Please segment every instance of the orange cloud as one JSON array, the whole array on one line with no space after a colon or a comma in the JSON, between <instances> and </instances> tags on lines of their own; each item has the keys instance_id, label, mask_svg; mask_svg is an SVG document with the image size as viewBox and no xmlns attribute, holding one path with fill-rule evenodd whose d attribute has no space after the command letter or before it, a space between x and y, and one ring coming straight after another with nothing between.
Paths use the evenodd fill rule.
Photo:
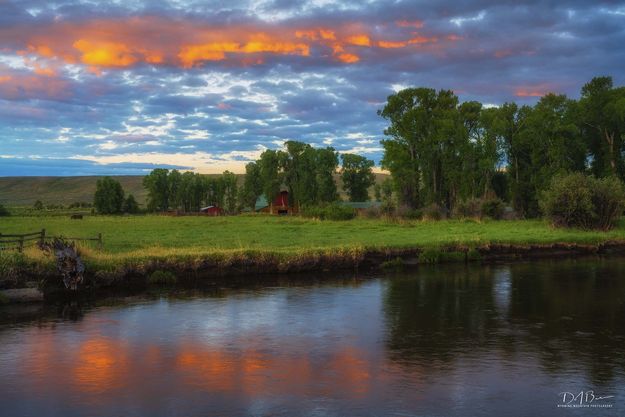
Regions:
<instances>
[{"instance_id":1,"label":"orange cloud","mask_svg":"<svg viewBox=\"0 0 625 417\"><path fill-rule=\"evenodd\" d=\"M346 39L346 43L353 45L362 46L369 46L371 45L371 41L368 35L362 34L350 36Z\"/></svg>"},{"instance_id":2,"label":"orange cloud","mask_svg":"<svg viewBox=\"0 0 625 417\"><path fill-rule=\"evenodd\" d=\"M401 27L405 27L422 28L423 26L423 22L418 20L412 21L402 20L400 20L395 22L397 26Z\"/></svg>"},{"instance_id":3,"label":"orange cloud","mask_svg":"<svg viewBox=\"0 0 625 417\"><path fill-rule=\"evenodd\" d=\"M532 86L525 86L517 87L514 94L518 97L541 97L549 93L554 91L555 89L553 85L545 84L539 84Z\"/></svg>"},{"instance_id":4,"label":"orange cloud","mask_svg":"<svg viewBox=\"0 0 625 417\"><path fill-rule=\"evenodd\" d=\"M84 64L92 71L98 73L105 69L127 68L141 64L171 66L190 68L211 62L224 61L238 65L255 65L265 62L266 56L275 55L324 58L329 57L340 63L352 64L360 61L362 48L396 49L418 44L428 44L437 42L436 38L418 35L413 32L407 40L385 40L375 39L385 34L373 31L370 26L355 22L331 27L289 27L274 25L247 25L210 26L198 21L187 21L145 16L122 19L97 19L78 22L65 21L34 28L18 27L0 28L0 38L14 44L23 44L22 49L14 51L25 56L34 56L48 60ZM401 20L395 23L400 28L422 28L422 22ZM450 41L461 40L458 36L452 34L441 38ZM48 65L39 69L43 75L50 72Z\"/></svg>"}]
</instances>

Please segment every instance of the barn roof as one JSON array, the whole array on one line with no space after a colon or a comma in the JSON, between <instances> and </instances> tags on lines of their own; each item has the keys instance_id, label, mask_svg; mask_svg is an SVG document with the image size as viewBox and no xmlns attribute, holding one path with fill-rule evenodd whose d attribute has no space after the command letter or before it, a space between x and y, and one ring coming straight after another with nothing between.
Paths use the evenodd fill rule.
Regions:
<instances>
[{"instance_id":1,"label":"barn roof","mask_svg":"<svg viewBox=\"0 0 625 417\"><path fill-rule=\"evenodd\" d=\"M263 209L263 208L268 207L269 204L268 204L266 199L264 195L262 195L258 197L258 198L255 205L255 210L257 211Z\"/></svg>"}]
</instances>

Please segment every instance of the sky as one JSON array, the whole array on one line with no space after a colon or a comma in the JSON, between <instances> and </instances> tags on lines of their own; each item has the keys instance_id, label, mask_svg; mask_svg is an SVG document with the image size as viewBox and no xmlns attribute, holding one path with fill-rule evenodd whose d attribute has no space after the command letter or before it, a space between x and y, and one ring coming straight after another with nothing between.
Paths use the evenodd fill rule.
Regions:
<instances>
[{"instance_id":1,"label":"sky","mask_svg":"<svg viewBox=\"0 0 625 417\"><path fill-rule=\"evenodd\" d=\"M158 166L206 173L243 172L245 163L258 157L264 149L277 149L287 140L301 140L317 147L332 146L338 151L358 153L379 162L385 121L377 115L389 95L405 87L427 87L453 90L462 101L477 100L492 106L509 101L531 105L548 91L578 97L581 86L595 76L612 75L617 86L625 83L625 1L481 0L450 1L424 0L313 0L146 1L138 0L0 0L0 176L47 175L141 175Z\"/></svg>"}]
</instances>

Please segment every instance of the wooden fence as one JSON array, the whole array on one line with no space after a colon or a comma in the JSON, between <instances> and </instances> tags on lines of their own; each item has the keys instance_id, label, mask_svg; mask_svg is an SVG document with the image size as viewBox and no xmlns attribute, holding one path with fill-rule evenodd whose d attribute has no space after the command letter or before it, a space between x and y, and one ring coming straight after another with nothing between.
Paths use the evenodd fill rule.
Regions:
<instances>
[{"instance_id":1,"label":"wooden fence","mask_svg":"<svg viewBox=\"0 0 625 417\"><path fill-rule=\"evenodd\" d=\"M46 239L50 240L56 238L61 238L65 240L78 241L92 241L97 243L100 251L103 247L102 233L98 233L98 236L94 238L68 237L56 236L47 236L45 228L37 232L22 234L6 234L0 233L0 250L17 250L21 252L27 247L32 245L45 243Z\"/></svg>"}]
</instances>

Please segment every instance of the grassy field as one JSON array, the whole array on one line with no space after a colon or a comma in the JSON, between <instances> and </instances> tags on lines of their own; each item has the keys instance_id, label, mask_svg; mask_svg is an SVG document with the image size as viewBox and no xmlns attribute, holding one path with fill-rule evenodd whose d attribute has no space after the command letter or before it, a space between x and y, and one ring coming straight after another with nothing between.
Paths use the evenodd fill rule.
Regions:
<instances>
[{"instance_id":1,"label":"grassy field","mask_svg":"<svg viewBox=\"0 0 625 417\"><path fill-rule=\"evenodd\" d=\"M204 251L229 250L258 250L294 252L311 249L325 249L353 247L370 248L388 248L427 247L453 245L478 245L490 243L530 244L537 243L597 243L607 240L625 240L625 223L621 222L618 227L609 232L584 231L572 229L554 229L542 220L496 221L451 220L439 221L407 221L395 222L376 219L358 219L350 221L320 221L295 217L282 217L263 215L226 217L110 216L86 216L84 220L74 220L64 217L14 217L0 218L0 233L23 233L36 231L45 228L50 235L93 237L99 233L103 234L105 252L115 254L160 249Z\"/></svg>"},{"instance_id":2,"label":"grassy field","mask_svg":"<svg viewBox=\"0 0 625 417\"><path fill-rule=\"evenodd\" d=\"M12 217L0 218L0 233L9 234L34 232L45 228L48 236L95 237L99 233L103 234L104 248L102 252L90 243L81 246L82 256L90 273L102 272L121 279L129 273L145 276L158 270L188 271L193 270L242 273L273 272L291 272L349 267L361 262L368 253L397 249L418 249L434 260L423 260L428 263L439 263L441 249L456 250L483 247L489 244L507 244L523 246L534 244L597 244L608 241L625 242L625 222L621 221L615 229L609 232L598 232L567 229L554 229L542 220L495 221L453 220L435 221L394 221L378 219L357 219L349 221L322 221L293 217L254 215L227 217L173 217L152 215L148 216L88 216L83 220L72 220L66 217ZM54 270L53 260L35 247L30 247L21 255L10 251L0 252L0 277L20 276L22 270L35 275L47 274Z\"/></svg>"}]
</instances>

